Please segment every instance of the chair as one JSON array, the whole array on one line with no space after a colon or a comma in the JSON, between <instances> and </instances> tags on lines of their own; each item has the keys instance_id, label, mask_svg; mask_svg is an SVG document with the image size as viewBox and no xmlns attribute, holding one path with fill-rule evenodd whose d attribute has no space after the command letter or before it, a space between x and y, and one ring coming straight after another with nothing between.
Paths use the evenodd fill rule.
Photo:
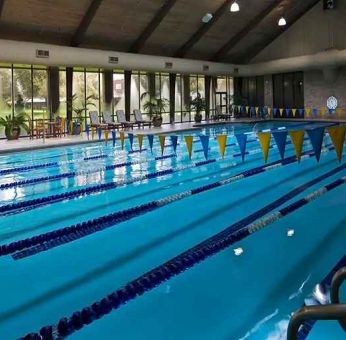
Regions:
<instances>
[{"instance_id":1,"label":"chair","mask_svg":"<svg viewBox=\"0 0 346 340\"><path fill-rule=\"evenodd\" d=\"M103 112L103 121L106 125L107 123L108 128L119 129L121 126L122 125L114 122L113 123L112 117L110 112Z\"/></svg>"},{"instance_id":2,"label":"chair","mask_svg":"<svg viewBox=\"0 0 346 340\"><path fill-rule=\"evenodd\" d=\"M36 138L40 138L42 133L42 139L43 137L43 136L48 135L48 129L45 123L44 119L37 119L35 122L32 132L32 136L36 135Z\"/></svg>"},{"instance_id":3,"label":"chair","mask_svg":"<svg viewBox=\"0 0 346 340\"><path fill-rule=\"evenodd\" d=\"M224 119L226 120L232 118L232 115L230 114L222 113L221 107L220 105L216 105L216 116L220 119Z\"/></svg>"},{"instance_id":4,"label":"chair","mask_svg":"<svg viewBox=\"0 0 346 340\"><path fill-rule=\"evenodd\" d=\"M140 127L140 125L142 125L144 129L145 126L149 126L149 128L151 127L152 123L151 121L143 119L141 111L137 109L134 109L133 111L135 118L136 123L138 123L138 127Z\"/></svg>"},{"instance_id":5,"label":"chair","mask_svg":"<svg viewBox=\"0 0 346 340\"><path fill-rule=\"evenodd\" d=\"M55 121L55 125L53 127L53 132L54 136L57 136L62 137L62 135L66 136L65 123L66 119L59 116L57 116Z\"/></svg>"},{"instance_id":6,"label":"chair","mask_svg":"<svg viewBox=\"0 0 346 340\"><path fill-rule=\"evenodd\" d=\"M91 127L99 128L104 129L108 129L108 124L104 124L100 123L97 111L89 111L89 115L91 123Z\"/></svg>"},{"instance_id":7,"label":"chair","mask_svg":"<svg viewBox=\"0 0 346 340\"><path fill-rule=\"evenodd\" d=\"M122 110L117 110L116 113L118 122L119 122L125 130L125 128L129 128L133 129L133 127L134 123L131 122L126 120L124 111Z\"/></svg>"}]
</instances>

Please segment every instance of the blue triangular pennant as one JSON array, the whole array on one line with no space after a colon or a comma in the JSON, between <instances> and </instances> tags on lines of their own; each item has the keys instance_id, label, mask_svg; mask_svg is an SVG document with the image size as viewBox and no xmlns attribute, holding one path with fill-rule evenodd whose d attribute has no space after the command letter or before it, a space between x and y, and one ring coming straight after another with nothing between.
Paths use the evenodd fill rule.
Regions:
<instances>
[{"instance_id":1,"label":"blue triangular pennant","mask_svg":"<svg viewBox=\"0 0 346 340\"><path fill-rule=\"evenodd\" d=\"M171 135L170 138L174 152L175 154L176 152L176 150L178 142L178 136L174 135Z\"/></svg>"},{"instance_id":2,"label":"blue triangular pennant","mask_svg":"<svg viewBox=\"0 0 346 340\"><path fill-rule=\"evenodd\" d=\"M290 117L289 116L291 109L286 108L285 110L286 114L286 117Z\"/></svg>"},{"instance_id":3,"label":"blue triangular pennant","mask_svg":"<svg viewBox=\"0 0 346 340\"><path fill-rule=\"evenodd\" d=\"M287 131L280 131L276 132L273 132L272 134L274 138L276 144L278 148L281 158L282 159L284 159L285 150L286 146L286 142L288 133Z\"/></svg>"},{"instance_id":4,"label":"blue triangular pennant","mask_svg":"<svg viewBox=\"0 0 346 340\"><path fill-rule=\"evenodd\" d=\"M318 127L320 128L310 129L312 130L307 130L307 133L310 139L313 149L315 153L315 157L319 163L322 146L324 135L325 128L323 127Z\"/></svg>"},{"instance_id":5,"label":"blue triangular pennant","mask_svg":"<svg viewBox=\"0 0 346 340\"><path fill-rule=\"evenodd\" d=\"M277 108L273 108L273 116L276 116L277 114L277 110L278 112Z\"/></svg>"},{"instance_id":6,"label":"blue triangular pennant","mask_svg":"<svg viewBox=\"0 0 346 340\"><path fill-rule=\"evenodd\" d=\"M318 109L314 108L312 111L313 116L315 116L315 118L318 114Z\"/></svg>"},{"instance_id":7,"label":"blue triangular pennant","mask_svg":"<svg viewBox=\"0 0 346 340\"><path fill-rule=\"evenodd\" d=\"M247 137L247 135L243 133L242 134L238 134L234 136L236 137L240 150L242 159L243 162L245 158L246 149Z\"/></svg>"},{"instance_id":8,"label":"blue triangular pennant","mask_svg":"<svg viewBox=\"0 0 346 340\"><path fill-rule=\"evenodd\" d=\"M201 142L205 158L208 159L209 140L209 135L200 135L199 137Z\"/></svg>"},{"instance_id":9,"label":"blue triangular pennant","mask_svg":"<svg viewBox=\"0 0 346 340\"><path fill-rule=\"evenodd\" d=\"M116 131L114 130L111 131L112 136L113 146L114 148L116 141Z\"/></svg>"},{"instance_id":10,"label":"blue triangular pennant","mask_svg":"<svg viewBox=\"0 0 346 340\"><path fill-rule=\"evenodd\" d=\"M148 140L150 149L152 153L153 145L154 135L147 135Z\"/></svg>"},{"instance_id":11,"label":"blue triangular pennant","mask_svg":"<svg viewBox=\"0 0 346 340\"><path fill-rule=\"evenodd\" d=\"M98 137L100 141L102 135L102 131L101 128L98 128Z\"/></svg>"},{"instance_id":12,"label":"blue triangular pennant","mask_svg":"<svg viewBox=\"0 0 346 340\"><path fill-rule=\"evenodd\" d=\"M301 109L298 109L299 114L302 118L304 114L304 109L300 108Z\"/></svg>"},{"instance_id":13,"label":"blue triangular pennant","mask_svg":"<svg viewBox=\"0 0 346 340\"><path fill-rule=\"evenodd\" d=\"M133 143L134 137L133 133L128 133L129 143L130 141L130 147L132 151L133 149Z\"/></svg>"}]
</instances>

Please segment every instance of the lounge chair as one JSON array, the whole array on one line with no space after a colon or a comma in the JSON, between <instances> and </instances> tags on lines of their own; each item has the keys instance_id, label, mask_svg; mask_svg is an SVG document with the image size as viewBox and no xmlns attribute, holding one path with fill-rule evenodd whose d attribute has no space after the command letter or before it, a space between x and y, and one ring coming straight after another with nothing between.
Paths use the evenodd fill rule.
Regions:
<instances>
[{"instance_id":1,"label":"lounge chair","mask_svg":"<svg viewBox=\"0 0 346 340\"><path fill-rule=\"evenodd\" d=\"M227 113L222 113L222 111L221 106L217 105L216 108L216 115L218 118L219 119L224 119L226 120L232 118L232 115Z\"/></svg>"},{"instance_id":2,"label":"lounge chair","mask_svg":"<svg viewBox=\"0 0 346 340\"><path fill-rule=\"evenodd\" d=\"M134 109L133 111L135 118L136 123L138 123L138 126L142 125L144 129L145 126L149 126L149 128L151 127L152 123L152 122L148 120L144 120L142 117L142 114L140 110Z\"/></svg>"},{"instance_id":3,"label":"lounge chair","mask_svg":"<svg viewBox=\"0 0 346 340\"><path fill-rule=\"evenodd\" d=\"M126 120L124 111L122 110L117 110L116 113L118 122L119 122L124 129L126 128L130 128L133 129L133 127L134 123L131 122Z\"/></svg>"},{"instance_id":4,"label":"lounge chair","mask_svg":"<svg viewBox=\"0 0 346 340\"><path fill-rule=\"evenodd\" d=\"M106 129L109 127L107 126L109 125L100 123L98 113L97 111L89 111L89 115L91 123L90 126L93 127L97 128Z\"/></svg>"},{"instance_id":5,"label":"lounge chair","mask_svg":"<svg viewBox=\"0 0 346 340\"><path fill-rule=\"evenodd\" d=\"M112 120L112 116L110 112L103 112L103 119L104 123L108 125L108 128L115 129L119 129L121 126L121 124L117 123Z\"/></svg>"}]
</instances>

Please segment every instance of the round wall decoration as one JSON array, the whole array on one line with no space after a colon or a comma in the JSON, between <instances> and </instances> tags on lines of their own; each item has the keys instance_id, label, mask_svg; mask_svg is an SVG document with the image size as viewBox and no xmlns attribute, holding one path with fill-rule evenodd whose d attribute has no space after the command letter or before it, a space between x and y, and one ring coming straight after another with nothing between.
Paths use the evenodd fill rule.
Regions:
<instances>
[{"instance_id":1,"label":"round wall decoration","mask_svg":"<svg viewBox=\"0 0 346 340\"><path fill-rule=\"evenodd\" d=\"M338 106L338 101L336 97L332 96L327 99L327 108L330 110L335 110Z\"/></svg>"}]
</instances>

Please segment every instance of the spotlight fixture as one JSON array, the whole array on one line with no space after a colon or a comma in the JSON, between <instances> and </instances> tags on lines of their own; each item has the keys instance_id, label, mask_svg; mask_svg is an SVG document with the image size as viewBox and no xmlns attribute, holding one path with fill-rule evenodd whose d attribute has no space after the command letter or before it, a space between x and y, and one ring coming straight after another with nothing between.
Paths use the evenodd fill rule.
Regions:
<instances>
[{"instance_id":1,"label":"spotlight fixture","mask_svg":"<svg viewBox=\"0 0 346 340\"><path fill-rule=\"evenodd\" d=\"M238 1L234 1L231 6L230 9L231 12L236 12L240 11L240 8L238 3L236 2Z\"/></svg>"},{"instance_id":2,"label":"spotlight fixture","mask_svg":"<svg viewBox=\"0 0 346 340\"><path fill-rule=\"evenodd\" d=\"M207 13L203 16L202 21L204 23L208 23L213 17L214 16L210 13Z\"/></svg>"},{"instance_id":3,"label":"spotlight fixture","mask_svg":"<svg viewBox=\"0 0 346 340\"><path fill-rule=\"evenodd\" d=\"M284 17L281 17L278 22L278 25L281 26L286 26L287 22L286 24L286 21Z\"/></svg>"}]
</instances>

